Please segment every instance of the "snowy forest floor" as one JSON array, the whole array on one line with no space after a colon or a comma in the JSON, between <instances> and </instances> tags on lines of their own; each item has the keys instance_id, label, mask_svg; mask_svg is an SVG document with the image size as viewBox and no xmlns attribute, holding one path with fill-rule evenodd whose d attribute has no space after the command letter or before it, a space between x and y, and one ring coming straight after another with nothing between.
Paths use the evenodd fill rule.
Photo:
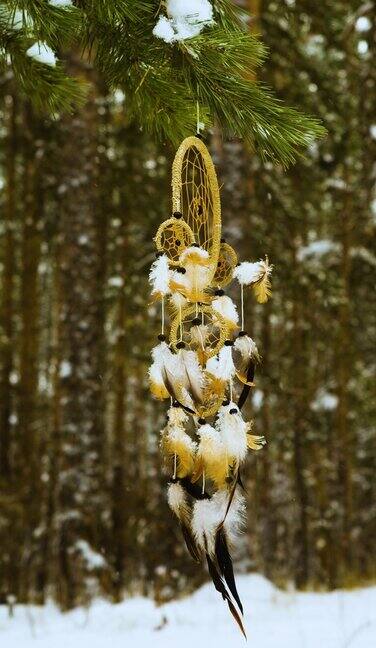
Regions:
<instances>
[{"instance_id":1,"label":"snowy forest floor","mask_svg":"<svg viewBox=\"0 0 376 648\"><path fill-rule=\"evenodd\" d=\"M78 609L63 615L51 604L42 607L30 606L17 606L13 618L9 619L6 607L0 605L0 645L9 648L104 648L109 645L113 648L135 647L140 648L203 648L213 642L214 648L246 646L225 606L209 583L189 597L157 608L151 600L143 598L133 598L116 605L97 600L89 609ZM280 591L261 576L251 575L239 577L239 588L245 607L249 646L253 648L376 648L376 587L328 593L288 593Z\"/></svg>"}]
</instances>

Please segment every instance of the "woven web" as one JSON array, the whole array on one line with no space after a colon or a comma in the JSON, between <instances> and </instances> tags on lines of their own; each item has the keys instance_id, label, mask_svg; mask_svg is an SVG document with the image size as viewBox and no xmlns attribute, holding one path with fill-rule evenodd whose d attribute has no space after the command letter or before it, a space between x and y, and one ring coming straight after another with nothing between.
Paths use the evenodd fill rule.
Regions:
<instances>
[{"instance_id":1,"label":"woven web","mask_svg":"<svg viewBox=\"0 0 376 648\"><path fill-rule=\"evenodd\" d=\"M231 246L226 243L221 244L218 260L216 271L213 280L214 285L225 287L232 280L233 274L234 269L237 263L237 256L235 252Z\"/></svg>"},{"instance_id":2,"label":"woven web","mask_svg":"<svg viewBox=\"0 0 376 648\"><path fill-rule=\"evenodd\" d=\"M160 230L158 245L159 249L163 250L167 255L171 261L177 263L180 255L187 247L193 243L192 234L187 227L184 227L184 224L178 221L167 222Z\"/></svg>"},{"instance_id":3,"label":"woven web","mask_svg":"<svg viewBox=\"0 0 376 648\"><path fill-rule=\"evenodd\" d=\"M198 149L192 146L186 152L183 161L181 175L182 180L181 191L181 210L187 223L191 228L194 234L196 242L210 253L211 252L213 237L213 197L205 162L202 155Z\"/></svg>"}]
</instances>

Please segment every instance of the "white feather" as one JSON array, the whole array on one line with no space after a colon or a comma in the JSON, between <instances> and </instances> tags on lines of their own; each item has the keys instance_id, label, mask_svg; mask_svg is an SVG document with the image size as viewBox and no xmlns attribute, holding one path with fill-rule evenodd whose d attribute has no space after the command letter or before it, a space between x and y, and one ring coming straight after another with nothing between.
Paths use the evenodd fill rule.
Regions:
<instances>
[{"instance_id":1,"label":"white feather","mask_svg":"<svg viewBox=\"0 0 376 648\"><path fill-rule=\"evenodd\" d=\"M189 332L191 340L191 344L195 345L195 347L205 350L207 340L209 333L209 326L205 324L196 325L192 326Z\"/></svg>"},{"instance_id":2,"label":"white feather","mask_svg":"<svg viewBox=\"0 0 376 648\"><path fill-rule=\"evenodd\" d=\"M167 498L168 504L170 508L175 514L179 519L186 516L189 512L189 506L188 506L186 494L182 486L178 483L169 483L167 493Z\"/></svg>"},{"instance_id":3,"label":"white feather","mask_svg":"<svg viewBox=\"0 0 376 648\"><path fill-rule=\"evenodd\" d=\"M214 299L211 305L215 312L222 316L226 320L230 322L235 326L237 326L239 320L239 316L237 311L237 307L230 297L224 295L218 297Z\"/></svg>"},{"instance_id":4,"label":"white feather","mask_svg":"<svg viewBox=\"0 0 376 648\"><path fill-rule=\"evenodd\" d=\"M202 402L204 397L203 390L205 386L205 381L202 369L200 365L195 351L182 349L178 354L182 361L182 381L184 386L191 394L196 401Z\"/></svg>"},{"instance_id":5,"label":"white feather","mask_svg":"<svg viewBox=\"0 0 376 648\"><path fill-rule=\"evenodd\" d=\"M232 355L232 347L225 345L219 352L218 357L212 356L207 362L206 366L206 370L216 378L220 380L227 381L231 379L235 374L236 370L233 362Z\"/></svg>"},{"instance_id":6,"label":"white feather","mask_svg":"<svg viewBox=\"0 0 376 648\"><path fill-rule=\"evenodd\" d=\"M165 255L160 255L154 262L151 267L149 277L149 281L152 287L152 294L155 295L166 296L170 291L169 285L170 277L168 257Z\"/></svg>"},{"instance_id":7,"label":"white feather","mask_svg":"<svg viewBox=\"0 0 376 648\"><path fill-rule=\"evenodd\" d=\"M210 500L199 500L194 505L191 524L193 533L198 546L203 550L208 550L209 555L213 555L215 551L215 537L218 526L222 523L226 514L229 498L229 493L227 489L216 491ZM243 497L235 493L233 501L227 514L224 526L226 533L230 534L232 540L242 524L245 506Z\"/></svg>"},{"instance_id":8,"label":"white feather","mask_svg":"<svg viewBox=\"0 0 376 648\"><path fill-rule=\"evenodd\" d=\"M167 413L168 422L167 427L177 427L181 425L182 429L189 418L182 408L178 407L170 407Z\"/></svg>"},{"instance_id":9,"label":"white feather","mask_svg":"<svg viewBox=\"0 0 376 648\"><path fill-rule=\"evenodd\" d=\"M185 262L191 262L191 258L198 261L201 260L206 262L209 258L209 253L205 249L198 247L189 247L184 250L180 256L179 261L183 266Z\"/></svg>"},{"instance_id":10,"label":"white feather","mask_svg":"<svg viewBox=\"0 0 376 648\"><path fill-rule=\"evenodd\" d=\"M217 461L225 456L225 448L218 432L214 427L209 424L204 424L198 428L197 433L200 439L200 442L198 448L198 455L202 457L204 461Z\"/></svg>"},{"instance_id":11,"label":"white feather","mask_svg":"<svg viewBox=\"0 0 376 648\"><path fill-rule=\"evenodd\" d=\"M160 366L155 362L153 362L150 366L148 372L149 377L150 381L155 383L158 384L164 384L163 381L161 370Z\"/></svg>"},{"instance_id":12,"label":"white feather","mask_svg":"<svg viewBox=\"0 0 376 648\"><path fill-rule=\"evenodd\" d=\"M166 361L171 360L172 353L167 343L163 341L152 349L151 353L154 363L162 370L163 366Z\"/></svg>"},{"instance_id":13,"label":"white feather","mask_svg":"<svg viewBox=\"0 0 376 648\"><path fill-rule=\"evenodd\" d=\"M247 454L247 432L249 429L249 424L244 421L239 409L235 403L231 402L229 405L222 406L219 410L216 424L216 428L225 447L228 457L230 461L241 462L244 460ZM230 410L236 410L237 414L230 414Z\"/></svg>"},{"instance_id":14,"label":"white feather","mask_svg":"<svg viewBox=\"0 0 376 648\"><path fill-rule=\"evenodd\" d=\"M193 410L195 409L194 403L190 395L184 385L185 375L185 371L181 361L181 357L177 354L172 353L166 342L162 342L151 350L152 355L156 368L152 370L155 371L159 370L163 377L164 372L168 377L170 382L173 383L175 390L179 391L176 396L183 405Z\"/></svg>"},{"instance_id":15,"label":"white feather","mask_svg":"<svg viewBox=\"0 0 376 648\"><path fill-rule=\"evenodd\" d=\"M175 292L171 295L170 300L173 306L177 309L183 308L187 303L187 299L184 296L177 292ZM179 275L180 278L183 275ZM171 274L174 275L174 273Z\"/></svg>"},{"instance_id":16,"label":"white feather","mask_svg":"<svg viewBox=\"0 0 376 648\"><path fill-rule=\"evenodd\" d=\"M246 335L244 335L239 337L235 340L234 347L238 351L239 351L245 360L249 358L259 362L260 360L260 356L256 344L253 339Z\"/></svg>"},{"instance_id":17,"label":"white feather","mask_svg":"<svg viewBox=\"0 0 376 648\"><path fill-rule=\"evenodd\" d=\"M259 262L242 262L235 268L234 273L234 278L236 278L240 284L247 285L257 282L261 279L265 271L264 266L264 262L260 260Z\"/></svg>"}]
</instances>

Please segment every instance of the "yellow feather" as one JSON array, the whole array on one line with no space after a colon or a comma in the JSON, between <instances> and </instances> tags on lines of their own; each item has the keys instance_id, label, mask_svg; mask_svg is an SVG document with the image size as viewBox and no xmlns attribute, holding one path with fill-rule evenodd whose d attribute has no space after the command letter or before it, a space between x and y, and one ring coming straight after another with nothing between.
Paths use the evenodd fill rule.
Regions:
<instances>
[{"instance_id":1,"label":"yellow feather","mask_svg":"<svg viewBox=\"0 0 376 648\"><path fill-rule=\"evenodd\" d=\"M258 303L262 304L267 302L272 293L271 288L271 283L266 272L262 279L258 282L252 285L255 296Z\"/></svg>"},{"instance_id":2,"label":"yellow feather","mask_svg":"<svg viewBox=\"0 0 376 648\"><path fill-rule=\"evenodd\" d=\"M265 437L248 434L247 439L247 444L249 449L257 451L261 449L262 449L266 442L265 441Z\"/></svg>"},{"instance_id":3,"label":"yellow feather","mask_svg":"<svg viewBox=\"0 0 376 648\"><path fill-rule=\"evenodd\" d=\"M169 398L169 394L163 383L157 383L153 381L150 381L150 391L153 396L157 399L159 400L163 400Z\"/></svg>"},{"instance_id":4,"label":"yellow feather","mask_svg":"<svg viewBox=\"0 0 376 648\"><path fill-rule=\"evenodd\" d=\"M177 462L177 476L181 478L185 477L193 472L194 468L195 454L195 445L187 434L180 430L176 430L171 433L164 434L162 445L164 452L172 459L176 454Z\"/></svg>"}]
</instances>

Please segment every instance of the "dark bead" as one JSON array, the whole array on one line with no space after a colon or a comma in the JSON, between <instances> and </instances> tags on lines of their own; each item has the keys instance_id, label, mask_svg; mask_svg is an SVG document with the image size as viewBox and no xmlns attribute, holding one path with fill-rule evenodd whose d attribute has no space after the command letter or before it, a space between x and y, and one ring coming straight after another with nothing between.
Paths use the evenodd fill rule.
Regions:
<instances>
[{"instance_id":1,"label":"dark bead","mask_svg":"<svg viewBox=\"0 0 376 648\"><path fill-rule=\"evenodd\" d=\"M238 337L242 337L247 335L247 332L245 330L241 330L238 335Z\"/></svg>"},{"instance_id":2,"label":"dark bead","mask_svg":"<svg viewBox=\"0 0 376 648\"><path fill-rule=\"evenodd\" d=\"M236 267L239 267L240 266L240 262L239 261L236 265Z\"/></svg>"},{"instance_id":3,"label":"dark bead","mask_svg":"<svg viewBox=\"0 0 376 648\"><path fill-rule=\"evenodd\" d=\"M177 402L179 401L174 401L172 406L175 408L179 408L180 406L181 405Z\"/></svg>"},{"instance_id":4,"label":"dark bead","mask_svg":"<svg viewBox=\"0 0 376 648\"><path fill-rule=\"evenodd\" d=\"M226 340L224 343L225 346L233 346L234 344L235 343L231 340Z\"/></svg>"},{"instance_id":5,"label":"dark bead","mask_svg":"<svg viewBox=\"0 0 376 648\"><path fill-rule=\"evenodd\" d=\"M185 274L186 273L186 269L183 267L177 267L176 269L176 273L177 272L181 274Z\"/></svg>"},{"instance_id":6,"label":"dark bead","mask_svg":"<svg viewBox=\"0 0 376 648\"><path fill-rule=\"evenodd\" d=\"M226 239L225 238L221 238L220 241L222 243L226 243Z\"/></svg>"},{"instance_id":7,"label":"dark bead","mask_svg":"<svg viewBox=\"0 0 376 648\"><path fill-rule=\"evenodd\" d=\"M181 241L179 240L177 240L175 241L177 246L180 246L181 245Z\"/></svg>"},{"instance_id":8,"label":"dark bead","mask_svg":"<svg viewBox=\"0 0 376 648\"><path fill-rule=\"evenodd\" d=\"M229 413L233 415L238 413L238 410L235 408L231 408L233 409L230 409Z\"/></svg>"},{"instance_id":9,"label":"dark bead","mask_svg":"<svg viewBox=\"0 0 376 648\"><path fill-rule=\"evenodd\" d=\"M182 349L185 348L186 345L185 344L183 341L179 341L181 342L178 342L176 346L178 349Z\"/></svg>"},{"instance_id":10,"label":"dark bead","mask_svg":"<svg viewBox=\"0 0 376 648\"><path fill-rule=\"evenodd\" d=\"M228 406L230 403L230 401L226 399L226 401L225 399L222 403L222 406Z\"/></svg>"},{"instance_id":11,"label":"dark bead","mask_svg":"<svg viewBox=\"0 0 376 648\"><path fill-rule=\"evenodd\" d=\"M201 324L201 319L198 317L197 317L192 320L192 325L196 326Z\"/></svg>"},{"instance_id":12,"label":"dark bead","mask_svg":"<svg viewBox=\"0 0 376 648\"><path fill-rule=\"evenodd\" d=\"M198 421L199 424L202 425L206 424L206 419L204 418L199 418Z\"/></svg>"},{"instance_id":13,"label":"dark bead","mask_svg":"<svg viewBox=\"0 0 376 648\"><path fill-rule=\"evenodd\" d=\"M216 295L214 296L223 296L225 293L226 292L222 289L217 289L214 294Z\"/></svg>"},{"instance_id":14,"label":"dark bead","mask_svg":"<svg viewBox=\"0 0 376 648\"><path fill-rule=\"evenodd\" d=\"M158 251L155 256L157 257L155 258L158 258L162 256L163 256L164 252L162 251Z\"/></svg>"},{"instance_id":15,"label":"dark bead","mask_svg":"<svg viewBox=\"0 0 376 648\"><path fill-rule=\"evenodd\" d=\"M183 216L181 212L177 211L176 211L174 212L173 213L173 217L179 219L183 217L181 216Z\"/></svg>"},{"instance_id":16,"label":"dark bead","mask_svg":"<svg viewBox=\"0 0 376 648\"><path fill-rule=\"evenodd\" d=\"M166 340L166 336L163 334L159 334L158 336L158 340L161 341L161 342Z\"/></svg>"},{"instance_id":17,"label":"dark bead","mask_svg":"<svg viewBox=\"0 0 376 648\"><path fill-rule=\"evenodd\" d=\"M201 246L197 243L194 243L190 246L193 247L198 248Z\"/></svg>"}]
</instances>

